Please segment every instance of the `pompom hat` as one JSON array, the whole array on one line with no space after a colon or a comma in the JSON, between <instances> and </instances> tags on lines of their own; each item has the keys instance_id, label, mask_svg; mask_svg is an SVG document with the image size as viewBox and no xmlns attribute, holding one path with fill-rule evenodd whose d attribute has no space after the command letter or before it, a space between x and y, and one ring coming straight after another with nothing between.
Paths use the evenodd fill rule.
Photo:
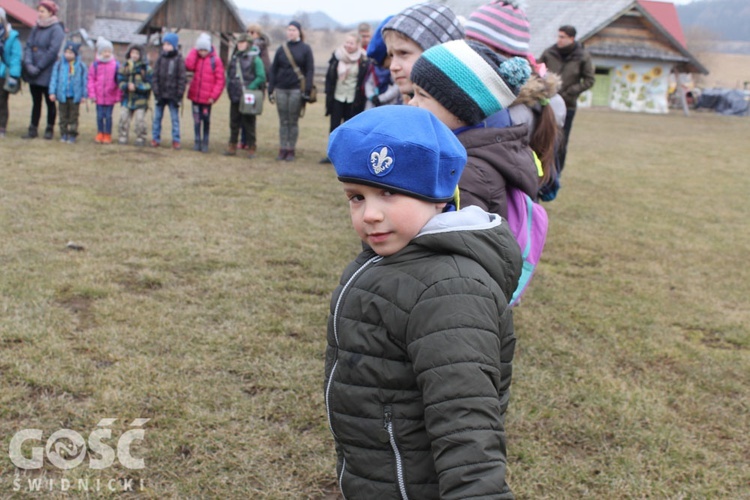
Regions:
<instances>
[{"instance_id":1,"label":"pompom hat","mask_svg":"<svg viewBox=\"0 0 750 500\"><path fill-rule=\"evenodd\" d=\"M470 15L465 25L466 37L479 41L503 53L517 56L528 57L530 40L530 23L524 11L518 6L517 2L496 0L481 7Z\"/></svg>"},{"instance_id":2,"label":"pompom hat","mask_svg":"<svg viewBox=\"0 0 750 500\"><path fill-rule=\"evenodd\" d=\"M382 30L384 35L386 30L392 30L402 33L411 39L424 50L436 45L452 40L459 40L464 38L464 29L453 11L448 6L430 3L424 3L410 7L395 15L383 26Z\"/></svg>"},{"instance_id":3,"label":"pompom hat","mask_svg":"<svg viewBox=\"0 0 750 500\"><path fill-rule=\"evenodd\" d=\"M101 36L97 38L96 45L97 54L99 55L105 50L113 51L113 45L110 41L105 38Z\"/></svg>"},{"instance_id":4,"label":"pompom hat","mask_svg":"<svg viewBox=\"0 0 750 500\"><path fill-rule=\"evenodd\" d=\"M504 60L483 44L458 40L439 45L425 51L414 64L411 74L412 82L422 88L450 112L468 125L473 125L480 122L489 116L511 105L531 74L531 69L527 61L519 57Z\"/></svg>"},{"instance_id":5,"label":"pompom hat","mask_svg":"<svg viewBox=\"0 0 750 500\"><path fill-rule=\"evenodd\" d=\"M195 43L195 50L205 50L210 52L212 48L211 38L210 34L203 32L198 37Z\"/></svg>"},{"instance_id":6,"label":"pompom hat","mask_svg":"<svg viewBox=\"0 0 750 500\"><path fill-rule=\"evenodd\" d=\"M384 106L371 109L358 114L335 129L329 137L328 156L334 165L339 181L378 187L425 201L437 203L452 201L467 158L465 149L452 131L427 110L411 106Z\"/></svg>"},{"instance_id":7,"label":"pompom hat","mask_svg":"<svg viewBox=\"0 0 750 500\"><path fill-rule=\"evenodd\" d=\"M67 41L64 47L64 51L70 50L74 53L76 57L79 55L79 52L81 44L70 41Z\"/></svg>"}]
</instances>

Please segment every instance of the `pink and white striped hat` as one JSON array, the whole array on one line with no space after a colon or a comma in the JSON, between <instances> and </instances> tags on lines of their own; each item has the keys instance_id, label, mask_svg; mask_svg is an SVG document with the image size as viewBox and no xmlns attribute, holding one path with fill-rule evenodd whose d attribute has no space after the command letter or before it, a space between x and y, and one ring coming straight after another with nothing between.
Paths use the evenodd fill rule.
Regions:
<instances>
[{"instance_id":1,"label":"pink and white striped hat","mask_svg":"<svg viewBox=\"0 0 750 500\"><path fill-rule=\"evenodd\" d=\"M530 24L524 11L519 7L517 2L513 1L494 0L471 13L465 25L466 37L481 42L506 55L527 57L529 53L530 33Z\"/></svg>"}]
</instances>

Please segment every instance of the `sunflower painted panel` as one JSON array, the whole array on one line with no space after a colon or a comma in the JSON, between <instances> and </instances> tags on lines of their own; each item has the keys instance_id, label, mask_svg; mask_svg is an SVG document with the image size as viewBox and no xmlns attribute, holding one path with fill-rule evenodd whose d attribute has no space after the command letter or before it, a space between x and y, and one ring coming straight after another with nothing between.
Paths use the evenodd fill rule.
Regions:
<instances>
[{"instance_id":1,"label":"sunflower painted panel","mask_svg":"<svg viewBox=\"0 0 750 500\"><path fill-rule=\"evenodd\" d=\"M613 109L625 111L657 113L668 113L668 69L664 65L645 62L632 62L623 64L614 69L612 75L613 79L610 105Z\"/></svg>"}]
</instances>

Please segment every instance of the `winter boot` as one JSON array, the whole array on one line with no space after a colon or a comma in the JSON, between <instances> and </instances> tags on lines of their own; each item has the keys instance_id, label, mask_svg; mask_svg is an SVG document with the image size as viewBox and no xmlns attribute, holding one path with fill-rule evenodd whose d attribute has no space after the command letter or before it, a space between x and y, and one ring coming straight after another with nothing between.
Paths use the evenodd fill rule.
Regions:
<instances>
[{"instance_id":1,"label":"winter boot","mask_svg":"<svg viewBox=\"0 0 750 500\"><path fill-rule=\"evenodd\" d=\"M49 140L51 140L53 137L53 126L49 125L48 125L45 130L44 135L44 139Z\"/></svg>"},{"instance_id":2,"label":"winter boot","mask_svg":"<svg viewBox=\"0 0 750 500\"><path fill-rule=\"evenodd\" d=\"M291 150L287 150L287 154L284 161L291 162L295 160L295 150L293 149L289 149Z\"/></svg>"},{"instance_id":3,"label":"winter boot","mask_svg":"<svg viewBox=\"0 0 750 500\"><path fill-rule=\"evenodd\" d=\"M236 156L237 152L237 144L235 143L228 143L228 145L227 150L222 154L225 156Z\"/></svg>"},{"instance_id":4,"label":"winter boot","mask_svg":"<svg viewBox=\"0 0 750 500\"><path fill-rule=\"evenodd\" d=\"M247 150L248 152L247 157L248 159L252 159L256 157L256 146L254 145L250 146L247 146Z\"/></svg>"},{"instance_id":5,"label":"winter boot","mask_svg":"<svg viewBox=\"0 0 750 500\"><path fill-rule=\"evenodd\" d=\"M204 153L208 153L209 147L209 138L208 134L204 134L204 135L201 146L201 152Z\"/></svg>"},{"instance_id":6,"label":"winter boot","mask_svg":"<svg viewBox=\"0 0 750 500\"><path fill-rule=\"evenodd\" d=\"M282 148L280 150L279 148L279 153L276 159L277 161L281 161L285 160L289 150Z\"/></svg>"},{"instance_id":7,"label":"winter boot","mask_svg":"<svg viewBox=\"0 0 750 500\"><path fill-rule=\"evenodd\" d=\"M31 126L30 125L26 134L21 137L24 139L33 139L38 137L38 131L37 127Z\"/></svg>"}]
</instances>

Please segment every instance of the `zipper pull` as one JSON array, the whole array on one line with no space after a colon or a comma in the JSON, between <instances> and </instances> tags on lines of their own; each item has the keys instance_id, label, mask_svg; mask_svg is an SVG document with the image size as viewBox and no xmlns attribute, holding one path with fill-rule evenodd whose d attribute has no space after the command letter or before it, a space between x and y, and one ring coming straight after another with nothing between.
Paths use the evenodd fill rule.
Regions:
<instances>
[{"instance_id":1,"label":"zipper pull","mask_svg":"<svg viewBox=\"0 0 750 500\"><path fill-rule=\"evenodd\" d=\"M390 442L390 431L392 420L392 414L391 407L389 406L384 409L384 422L383 427L378 433L378 437L379 441L385 444Z\"/></svg>"}]
</instances>

